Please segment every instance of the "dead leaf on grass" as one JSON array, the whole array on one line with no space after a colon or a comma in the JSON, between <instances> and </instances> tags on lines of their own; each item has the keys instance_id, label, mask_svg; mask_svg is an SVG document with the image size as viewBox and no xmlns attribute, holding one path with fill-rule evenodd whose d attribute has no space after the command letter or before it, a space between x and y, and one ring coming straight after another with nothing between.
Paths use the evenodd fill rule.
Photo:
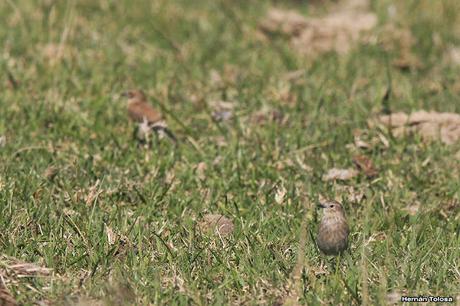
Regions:
<instances>
[{"instance_id":1,"label":"dead leaf on grass","mask_svg":"<svg viewBox=\"0 0 460 306\"><path fill-rule=\"evenodd\" d=\"M353 178L357 176L358 175L358 171L354 169L345 169L331 168L333 169L329 169L327 173L323 175L322 179L325 181L338 180L348 180Z\"/></svg>"},{"instance_id":2,"label":"dead leaf on grass","mask_svg":"<svg viewBox=\"0 0 460 306\"><path fill-rule=\"evenodd\" d=\"M165 175L165 179L164 179L166 184L169 185L173 183L176 179L176 176L174 170L168 170Z\"/></svg>"},{"instance_id":3,"label":"dead leaf on grass","mask_svg":"<svg viewBox=\"0 0 460 306\"><path fill-rule=\"evenodd\" d=\"M360 171L362 171L369 179L378 175L378 172L375 167L371 159L364 155L357 155L353 157L353 162L357 167Z\"/></svg>"},{"instance_id":4,"label":"dead leaf on grass","mask_svg":"<svg viewBox=\"0 0 460 306\"><path fill-rule=\"evenodd\" d=\"M92 204L93 204L94 201L97 200L98 196L103 192L100 188L100 180L98 179L93 186L91 186L88 193L85 198L85 202L88 206Z\"/></svg>"},{"instance_id":5,"label":"dead leaf on grass","mask_svg":"<svg viewBox=\"0 0 460 306\"><path fill-rule=\"evenodd\" d=\"M0 255L0 288L5 288L8 284L15 286L23 279L29 279L35 277L47 277L51 276L52 270L33 263L24 262L18 259L4 255ZM7 298L8 291L2 291L0 294L0 301L2 301L2 295L3 293L6 300Z\"/></svg>"},{"instance_id":6,"label":"dead leaf on grass","mask_svg":"<svg viewBox=\"0 0 460 306\"><path fill-rule=\"evenodd\" d=\"M212 114L213 119L219 122L223 121L227 121L231 119L233 116L233 110L235 106L236 105L232 102L224 101L214 101L210 103L210 107L213 109Z\"/></svg>"},{"instance_id":7,"label":"dead leaf on grass","mask_svg":"<svg viewBox=\"0 0 460 306\"><path fill-rule=\"evenodd\" d=\"M262 20L260 24L260 28L264 31L271 33L278 32L288 35L299 35L303 30L309 26L309 19L299 13L292 11L286 11L279 9L273 8L268 11L267 15L264 20Z\"/></svg>"},{"instance_id":8,"label":"dead leaf on grass","mask_svg":"<svg viewBox=\"0 0 460 306\"><path fill-rule=\"evenodd\" d=\"M399 26L393 23L388 23L380 29L376 31L376 35L372 38L368 40L375 40L375 42L383 46L384 49L389 52L396 52L400 55L392 61L393 66L402 70L417 69L422 68L423 64L416 54L412 50L416 43L416 40L411 31L408 27Z\"/></svg>"},{"instance_id":9,"label":"dead leaf on grass","mask_svg":"<svg viewBox=\"0 0 460 306\"><path fill-rule=\"evenodd\" d=\"M56 166L52 165L48 167L47 168L43 173L43 177L48 180L52 180L56 177L59 172L59 170Z\"/></svg>"},{"instance_id":10,"label":"dead leaf on grass","mask_svg":"<svg viewBox=\"0 0 460 306\"><path fill-rule=\"evenodd\" d=\"M285 81L292 83L296 83L300 80L304 78L306 74L306 70L304 69L300 69L298 70L290 71L284 74L282 77Z\"/></svg>"},{"instance_id":11,"label":"dead leaf on grass","mask_svg":"<svg viewBox=\"0 0 460 306\"><path fill-rule=\"evenodd\" d=\"M220 135L215 137L214 136L214 141L217 146L220 147L226 147L228 146L228 142L226 138L224 136Z\"/></svg>"},{"instance_id":12,"label":"dead leaf on grass","mask_svg":"<svg viewBox=\"0 0 460 306\"><path fill-rule=\"evenodd\" d=\"M22 279L28 280L35 277L46 277L51 276L52 269L46 268L33 263L24 262L16 258L4 255L0 255L0 305L5 305L9 306L18 305L16 301L11 295L10 291L8 290L7 285L16 286L22 282L25 282Z\"/></svg>"},{"instance_id":13,"label":"dead leaf on grass","mask_svg":"<svg viewBox=\"0 0 460 306\"><path fill-rule=\"evenodd\" d=\"M107 237L108 244L110 245L114 245L115 241L117 240L117 236L112 229L112 228L106 225L105 224L105 229Z\"/></svg>"},{"instance_id":14,"label":"dead leaf on grass","mask_svg":"<svg viewBox=\"0 0 460 306\"><path fill-rule=\"evenodd\" d=\"M213 119L219 122L223 121L227 121L231 119L233 116L233 115L232 111L228 110L223 110L219 111L214 111L212 114Z\"/></svg>"},{"instance_id":15,"label":"dead leaf on grass","mask_svg":"<svg viewBox=\"0 0 460 306\"><path fill-rule=\"evenodd\" d=\"M399 51L403 53L410 51L415 44L416 40L411 31L408 27L404 27L398 26L392 23L389 23L379 30L377 34L379 42L387 51Z\"/></svg>"},{"instance_id":16,"label":"dead leaf on grass","mask_svg":"<svg viewBox=\"0 0 460 306\"><path fill-rule=\"evenodd\" d=\"M215 233L224 237L232 233L234 229L234 226L232 220L222 215L218 214L206 214L203 218L199 225L199 226L203 232L207 232L211 231Z\"/></svg>"},{"instance_id":17,"label":"dead leaf on grass","mask_svg":"<svg viewBox=\"0 0 460 306\"><path fill-rule=\"evenodd\" d=\"M303 171L310 172L314 169L313 168L304 162L304 158L301 158L299 154L296 154L295 156L295 160L297 164Z\"/></svg>"},{"instance_id":18,"label":"dead leaf on grass","mask_svg":"<svg viewBox=\"0 0 460 306\"><path fill-rule=\"evenodd\" d=\"M207 166L205 162L202 162L198 163L195 169L197 177L202 181L204 181L206 178L206 174Z\"/></svg>"},{"instance_id":19,"label":"dead leaf on grass","mask_svg":"<svg viewBox=\"0 0 460 306\"><path fill-rule=\"evenodd\" d=\"M419 58L414 54L411 52L401 52L400 56L392 62L393 66L402 70L421 69L423 65Z\"/></svg>"},{"instance_id":20,"label":"dead leaf on grass","mask_svg":"<svg viewBox=\"0 0 460 306\"><path fill-rule=\"evenodd\" d=\"M438 80L432 78L432 77L430 78L425 80L421 82L421 87L425 88L428 93L434 95L442 93L445 89L445 88L441 80Z\"/></svg>"},{"instance_id":21,"label":"dead leaf on grass","mask_svg":"<svg viewBox=\"0 0 460 306\"><path fill-rule=\"evenodd\" d=\"M416 201L414 201L404 208L402 209L405 211L410 215L413 216L417 214L420 208L420 202L415 200Z\"/></svg>"},{"instance_id":22,"label":"dead leaf on grass","mask_svg":"<svg viewBox=\"0 0 460 306\"><path fill-rule=\"evenodd\" d=\"M71 46L65 44L59 43L49 43L45 45L39 45L38 48L43 57L47 60L49 64L53 66L58 63L63 59L71 59L76 54L76 50Z\"/></svg>"},{"instance_id":23,"label":"dead leaf on grass","mask_svg":"<svg viewBox=\"0 0 460 306\"><path fill-rule=\"evenodd\" d=\"M450 46L446 51L444 56L444 60L446 63L447 64L460 65L460 47Z\"/></svg>"},{"instance_id":24,"label":"dead leaf on grass","mask_svg":"<svg viewBox=\"0 0 460 306\"><path fill-rule=\"evenodd\" d=\"M267 106L263 106L262 109L256 112L251 116L250 120L255 123L259 125L264 125L268 123L275 123L282 124L287 120L287 116L284 116L284 115L281 111L273 109Z\"/></svg>"},{"instance_id":25,"label":"dead leaf on grass","mask_svg":"<svg viewBox=\"0 0 460 306\"><path fill-rule=\"evenodd\" d=\"M341 54L348 52L360 39L362 33L371 29L377 24L377 16L373 13L368 11L369 5L369 1L365 0L344 1L327 15L323 17L306 17L294 11L289 11L273 8L269 10L267 15L260 25L261 29L268 33L281 33L289 37L291 44L296 51L305 55L316 55L331 51Z\"/></svg>"},{"instance_id":26,"label":"dead leaf on grass","mask_svg":"<svg viewBox=\"0 0 460 306\"><path fill-rule=\"evenodd\" d=\"M287 168L291 168L296 166L295 165L292 159L288 158L286 158L286 159L275 162L275 168L279 171L283 170Z\"/></svg>"},{"instance_id":27,"label":"dead leaf on grass","mask_svg":"<svg viewBox=\"0 0 460 306\"><path fill-rule=\"evenodd\" d=\"M48 268L41 267L32 263L18 262L8 266L8 269L14 273L17 277L21 277L42 276L49 276L52 270Z\"/></svg>"},{"instance_id":28,"label":"dead leaf on grass","mask_svg":"<svg viewBox=\"0 0 460 306\"><path fill-rule=\"evenodd\" d=\"M226 97L229 98L228 90L233 90L235 85L240 77L243 75L240 67L235 66L230 64L225 64L222 71L218 71L213 69L209 71L209 84L211 87L223 89L225 88L227 92ZM262 38L262 36L259 37Z\"/></svg>"},{"instance_id":29,"label":"dead leaf on grass","mask_svg":"<svg viewBox=\"0 0 460 306\"><path fill-rule=\"evenodd\" d=\"M456 210L460 209L460 201L456 199L452 199L448 201L441 207L448 212L454 212Z\"/></svg>"},{"instance_id":30,"label":"dead leaf on grass","mask_svg":"<svg viewBox=\"0 0 460 306\"><path fill-rule=\"evenodd\" d=\"M18 305L18 304L11 294L7 289L8 288L3 287L2 283L0 283L0 305L3 306L14 306Z\"/></svg>"},{"instance_id":31,"label":"dead leaf on grass","mask_svg":"<svg viewBox=\"0 0 460 306\"><path fill-rule=\"evenodd\" d=\"M297 104L298 97L297 96L295 92L293 92L291 84L287 82L281 82L277 86L272 88L268 90L269 92L270 97L280 102L284 105L293 106Z\"/></svg>"},{"instance_id":32,"label":"dead leaf on grass","mask_svg":"<svg viewBox=\"0 0 460 306\"><path fill-rule=\"evenodd\" d=\"M342 202L344 196L349 202L354 203L360 203L363 199L365 195L362 189L353 187L354 186L343 186L339 185L335 188L337 192L341 194L341 196L336 197L336 201Z\"/></svg>"},{"instance_id":33,"label":"dead leaf on grass","mask_svg":"<svg viewBox=\"0 0 460 306\"><path fill-rule=\"evenodd\" d=\"M380 232L373 233L369 239L368 242L383 241L387 239L387 236L385 232L380 231Z\"/></svg>"},{"instance_id":34,"label":"dead leaf on grass","mask_svg":"<svg viewBox=\"0 0 460 306\"><path fill-rule=\"evenodd\" d=\"M319 266L311 266L310 269L310 271L315 275L313 276L326 275L330 272L327 270L327 266L326 266L322 264Z\"/></svg>"},{"instance_id":35,"label":"dead leaf on grass","mask_svg":"<svg viewBox=\"0 0 460 306\"><path fill-rule=\"evenodd\" d=\"M354 144L357 148L362 149L370 149L373 147L369 143L363 140L358 136L355 136L354 139Z\"/></svg>"},{"instance_id":36,"label":"dead leaf on grass","mask_svg":"<svg viewBox=\"0 0 460 306\"><path fill-rule=\"evenodd\" d=\"M281 186L277 188L275 195L275 202L280 205L284 203L286 192L287 194L287 191L284 186L281 185Z\"/></svg>"},{"instance_id":37,"label":"dead leaf on grass","mask_svg":"<svg viewBox=\"0 0 460 306\"><path fill-rule=\"evenodd\" d=\"M379 144L380 140L376 137L372 137L370 136L368 131L367 130L363 130L355 129L353 132L354 140L353 144L346 145L352 149L352 151L357 152L361 150L355 150L358 149L369 150L373 148Z\"/></svg>"},{"instance_id":38,"label":"dead leaf on grass","mask_svg":"<svg viewBox=\"0 0 460 306\"><path fill-rule=\"evenodd\" d=\"M223 81L222 77L218 71L214 69L211 69L209 73L209 80L211 85L215 87L222 87L224 82Z\"/></svg>"},{"instance_id":39,"label":"dead leaf on grass","mask_svg":"<svg viewBox=\"0 0 460 306\"><path fill-rule=\"evenodd\" d=\"M395 113L388 115L383 115L378 118L379 123L391 128L394 136L402 136L409 133L416 133L422 136L422 138L429 140L439 140L445 144L450 145L460 141L460 114L454 113L448 113L428 112L423 110L419 110L409 115L403 112Z\"/></svg>"},{"instance_id":40,"label":"dead leaf on grass","mask_svg":"<svg viewBox=\"0 0 460 306\"><path fill-rule=\"evenodd\" d=\"M441 208L439 212L445 219L450 219L448 218L453 217L453 219L457 219L457 218L460 214L460 202L456 199L452 199L448 201L447 201L441 205Z\"/></svg>"},{"instance_id":41,"label":"dead leaf on grass","mask_svg":"<svg viewBox=\"0 0 460 306\"><path fill-rule=\"evenodd\" d=\"M66 216L70 217L75 216L80 214L74 210L70 209L72 208L64 207L62 211Z\"/></svg>"}]
</instances>

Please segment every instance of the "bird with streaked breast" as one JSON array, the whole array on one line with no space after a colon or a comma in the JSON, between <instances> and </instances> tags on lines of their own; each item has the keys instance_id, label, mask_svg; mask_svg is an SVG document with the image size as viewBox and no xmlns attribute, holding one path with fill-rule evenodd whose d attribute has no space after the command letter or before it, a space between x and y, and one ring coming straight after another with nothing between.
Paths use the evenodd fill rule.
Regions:
<instances>
[{"instance_id":1,"label":"bird with streaked breast","mask_svg":"<svg viewBox=\"0 0 460 306\"><path fill-rule=\"evenodd\" d=\"M319 226L317 238L317 245L322 252L327 255L338 255L347 249L348 245L349 226L348 226L343 207L339 202L331 200L327 200L318 205L323 209L323 215Z\"/></svg>"},{"instance_id":2,"label":"bird with streaked breast","mask_svg":"<svg viewBox=\"0 0 460 306\"><path fill-rule=\"evenodd\" d=\"M168 136L174 141L177 141L175 135L162 123L163 117L161 113L152 107L149 103L145 94L142 90L131 90L121 94L128 99L127 108L128 114L131 120L139 124L138 137L140 139L145 138L145 134L150 130L157 132L164 132Z\"/></svg>"}]
</instances>

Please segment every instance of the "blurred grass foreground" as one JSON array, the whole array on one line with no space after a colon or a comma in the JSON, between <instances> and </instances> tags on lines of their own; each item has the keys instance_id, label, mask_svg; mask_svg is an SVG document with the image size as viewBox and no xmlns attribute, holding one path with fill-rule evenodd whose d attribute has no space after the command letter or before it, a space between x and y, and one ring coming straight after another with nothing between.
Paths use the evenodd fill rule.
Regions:
<instances>
[{"instance_id":1,"label":"blurred grass foreground","mask_svg":"<svg viewBox=\"0 0 460 306\"><path fill-rule=\"evenodd\" d=\"M6 0L0 2L0 156L0 305L278 305L285 304L332 305L379 305L400 303L402 296L450 296L459 304L460 259L460 2L453 0L427 1L365 0L309 1L174 0L100 1ZM348 250L339 260L321 255L314 240L320 217L315 205L322 199L336 199L343 204L351 230ZM134 125L128 118L122 92L141 88L178 138L177 144L152 134L151 143L141 144L133 136Z\"/></svg>"}]
</instances>

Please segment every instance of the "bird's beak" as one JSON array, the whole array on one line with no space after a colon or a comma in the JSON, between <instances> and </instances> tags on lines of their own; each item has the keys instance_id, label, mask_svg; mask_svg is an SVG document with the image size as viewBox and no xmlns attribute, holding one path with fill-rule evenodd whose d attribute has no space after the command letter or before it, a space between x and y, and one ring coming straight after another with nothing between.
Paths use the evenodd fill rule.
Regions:
<instances>
[{"instance_id":1,"label":"bird's beak","mask_svg":"<svg viewBox=\"0 0 460 306\"><path fill-rule=\"evenodd\" d=\"M128 97L129 95L129 93L127 92L123 92L122 94L121 92L121 97Z\"/></svg>"},{"instance_id":2,"label":"bird's beak","mask_svg":"<svg viewBox=\"0 0 460 306\"><path fill-rule=\"evenodd\" d=\"M326 208L326 206L322 203L318 203L317 206L319 208Z\"/></svg>"}]
</instances>

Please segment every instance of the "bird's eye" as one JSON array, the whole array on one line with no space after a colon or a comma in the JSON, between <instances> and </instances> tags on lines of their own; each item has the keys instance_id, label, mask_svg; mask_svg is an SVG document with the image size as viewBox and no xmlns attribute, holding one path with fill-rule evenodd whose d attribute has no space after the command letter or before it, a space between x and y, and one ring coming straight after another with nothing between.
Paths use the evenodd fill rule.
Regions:
<instances>
[{"instance_id":1,"label":"bird's eye","mask_svg":"<svg viewBox=\"0 0 460 306\"><path fill-rule=\"evenodd\" d=\"M333 205L328 206L331 208L332 208L335 206Z\"/></svg>"}]
</instances>

